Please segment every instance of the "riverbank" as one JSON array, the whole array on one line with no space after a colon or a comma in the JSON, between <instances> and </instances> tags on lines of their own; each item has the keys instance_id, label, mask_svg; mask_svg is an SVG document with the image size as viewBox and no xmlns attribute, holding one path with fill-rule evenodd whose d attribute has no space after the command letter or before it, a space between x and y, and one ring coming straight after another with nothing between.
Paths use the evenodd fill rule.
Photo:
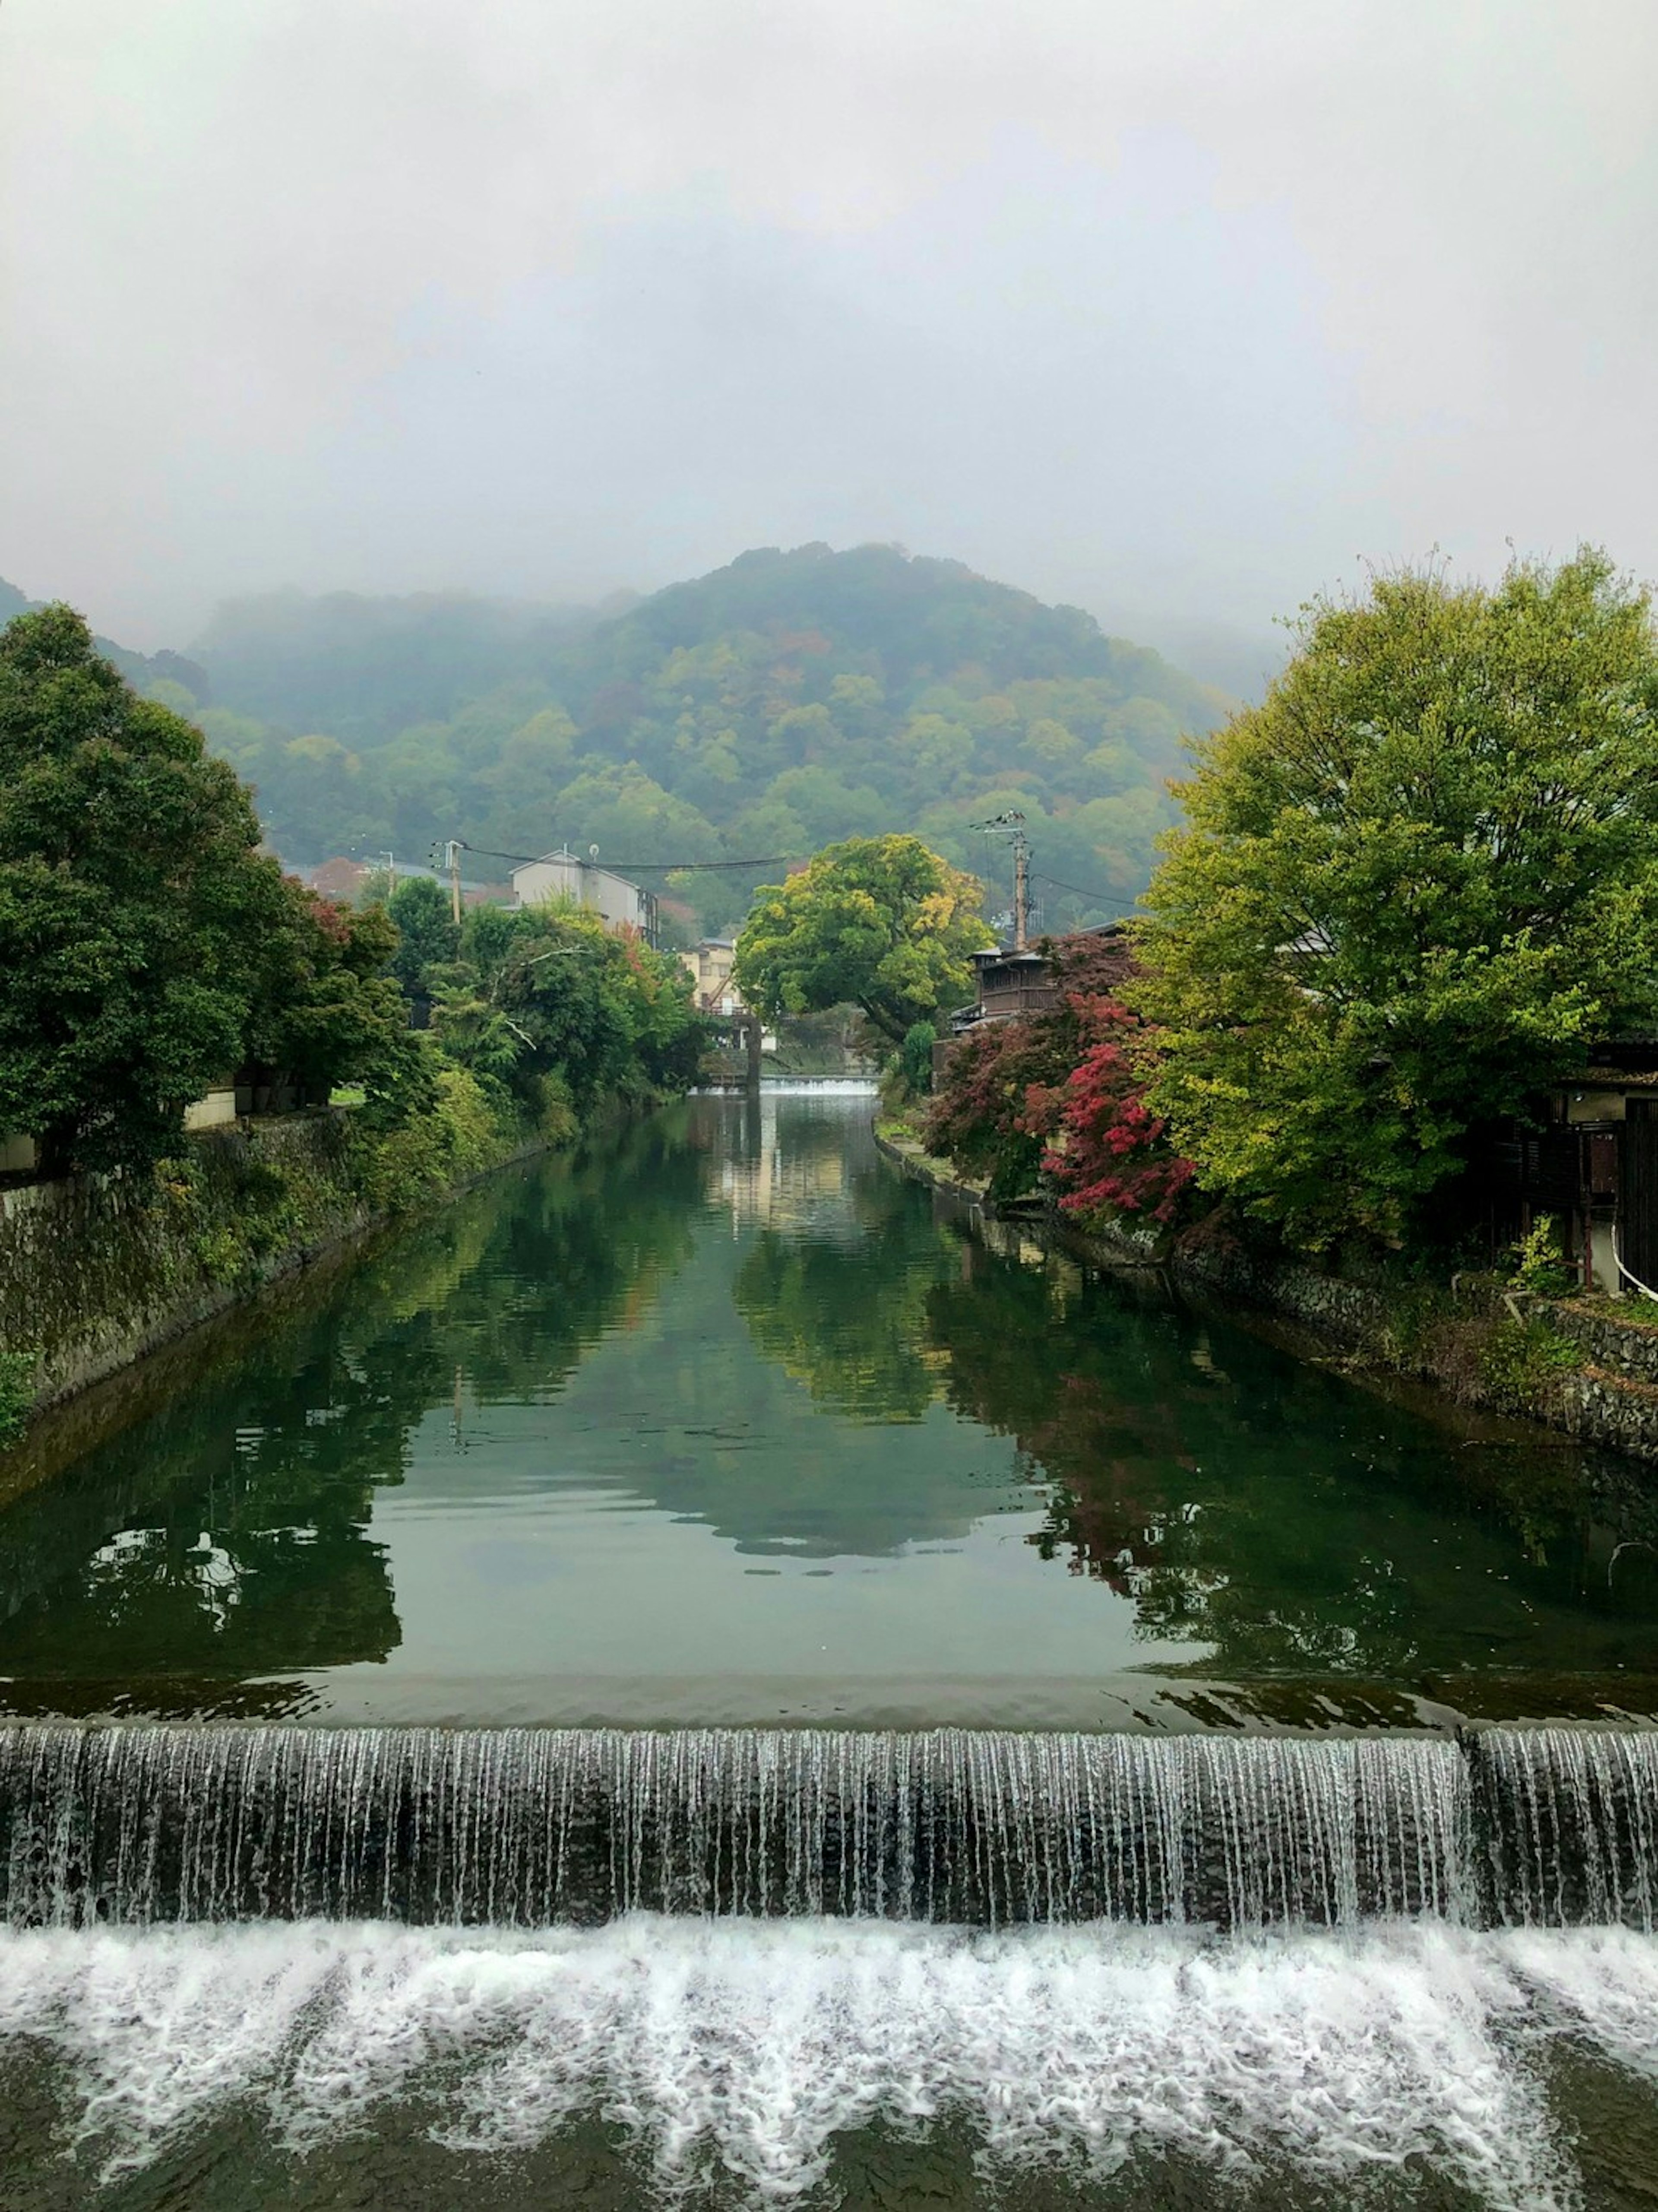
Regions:
<instances>
[{"instance_id":1,"label":"riverbank","mask_svg":"<svg viewBox=\"0 0 1658 2212\"><path fill-rule=\"evenodd\" d=\"M1187 1296L1272 1316L1345 1353L1355 1364L1429 1383L1460 1404L1537 1423L1580 1440L1658 1462L1658 1305L1651 1321L1618 1310L1606 1298L1546 1298L1527 1295L1488 1278L1458 1276L1445 1283L1362 1281L1254 1255L1237 1240L1214 1234L1174 1238L1127 1224L1111 1231L1083 1231L1049 1212L1019 1212L1020 1230L1085 1262L1154 1272ZM906 1175L995 1216L982 1182L963 1176L896 1124L877 1128L877 1145Z\"/></svg>"},{"instance_id":2,"label":"riverbank","mask_svg":"<svg viewBox=\"0 0 1658 2212\"><path fill-rule=\"evenodd\" d=\"M347 1109L240 1121L189 1136L151 1177L84 1176L0 1188L0 1455L16 1449L27 1425L400 1212L449 1198L482 1174L543 1151L560 1133L531 1133L466 1111L468 1101L440 1089L439 1112L420 1125L377 1133Z\"/></svg>"}]
</instances>

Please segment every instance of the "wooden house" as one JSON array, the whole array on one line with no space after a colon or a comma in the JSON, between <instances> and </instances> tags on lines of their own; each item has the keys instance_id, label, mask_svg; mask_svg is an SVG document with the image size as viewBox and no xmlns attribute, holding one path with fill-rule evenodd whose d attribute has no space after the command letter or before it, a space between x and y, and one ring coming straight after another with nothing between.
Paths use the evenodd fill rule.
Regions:
<instances>
[{"instance_id":1,"label":"wooden house","mask_svg":"<svg viewBox=\"0 0 1658 2212\"><path fill-rule=\"evenodd\" d=\"M1511 1123L1490 1133L1473 1150L1470 1185L1490 1218L1493 1245L1500 1248L1523 1235L1545 1214L1555 1217L1585 1287L1619 1296L1658 1295L1658 1037L1632 1037L1598 1045L1579 1078L1548 1094L1537 1124Z\"/></svg>"}]
</instances>

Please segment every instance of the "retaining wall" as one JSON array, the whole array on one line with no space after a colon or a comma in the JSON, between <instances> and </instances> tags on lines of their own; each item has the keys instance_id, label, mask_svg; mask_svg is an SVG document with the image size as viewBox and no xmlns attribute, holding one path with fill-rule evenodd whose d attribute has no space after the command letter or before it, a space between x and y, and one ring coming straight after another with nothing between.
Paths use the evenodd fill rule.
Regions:
<instances>
[{"instance_id":1,"label":"retaining wall","mask_svg":"<svg viewBox=\"0 0 1658 2212\"><path fill-rule=\"evenodd\" d=\"M0 1189L0 1352L33 1358L32 1395L36 1410L69 1397L232 1304L325 1247L367 1226L374 1218L359 1190L349 1133L341 1115L328 1113L216 1127L193 1135L154 1182L118 1176L81 1177Z\"/></svg>"},{"instance_id":2,"label":"retaining wall","mask_svg":"<svg viewBox=\"0 0 1658 2212\"><path fill-rule=\"evenodd\" d=\"M1102 1265L1156 1270L1187 1294L1225 1306L1275 1315L1351 1352L1361 1364L1427 1381L1462 1403L1534 1421L1588 1442L1658 1462L1658 1305L1598 1297L1564 1301L1526 1296L1483 1277L1418 1283L1365 1283L1306 1266L1266 1260L1230 1237L1193 1236L1175 1240L1132 1223L1084 1234L1049 1215L1021 1216L1021 1225ZM878 1145L906 1173L990 1211L981 1191L957 1179L953 1170L901 1136L881 1133Z\"/></svg>"}]
</instances>

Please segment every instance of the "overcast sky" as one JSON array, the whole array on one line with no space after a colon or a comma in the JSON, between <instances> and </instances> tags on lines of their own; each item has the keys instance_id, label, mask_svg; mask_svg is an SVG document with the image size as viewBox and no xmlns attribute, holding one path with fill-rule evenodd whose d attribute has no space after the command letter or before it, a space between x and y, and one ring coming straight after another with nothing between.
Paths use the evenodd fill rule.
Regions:
<instances>
[{"instance_id":1,"label":"overcast sky","mask_svg":"<svg viewBox=\"0 0 1658 2212\"><path fill-rule=\"evenodd\" d=\"M1178 646L1187 626L1227 625L1252 638L1314 591L1437 546L1461 569L1597 539L1641 575L1657 574L1658 9L1649 0L7 0L0 7L0 573L36 596L68 596L124 642L184 644L220 596L280 586L389 592L455 586L556 599L662 584L759 544L895 539L1090 609L1111 629Z\"/></svg>"}]
</instances>

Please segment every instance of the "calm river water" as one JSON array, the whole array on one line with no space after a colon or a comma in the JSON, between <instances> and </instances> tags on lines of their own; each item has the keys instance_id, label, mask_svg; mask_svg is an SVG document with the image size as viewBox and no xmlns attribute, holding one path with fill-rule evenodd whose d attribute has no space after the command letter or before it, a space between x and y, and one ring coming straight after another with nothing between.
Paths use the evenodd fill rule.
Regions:
<instances>
[{"instance_id":1,"label":"calm river water","mask_svg":"<svg viewBox=\"0 0 1658 2212\"><path fill-rule=\"evenodd\" d=\"M976 1240L875 1152L868 1097L700 1097L585 1152L499 1176L443 1214L264 1311L163 1406L0 1515L0 1667L20 1706L221 1708L233 1683L247 1711L417 1721L897 1721L1116 1725L1187 1678L1251 1684L1290 1719L1306 1686L1404 1690L1464 1707L1546 1713L1601 1696L1641 1698L1658 1666L1658 1513L1644 1473L1533 1432L1472 1434L1123 1283Z\"/></svg>"},{"instance_id":2,"label":"calm river water","mask_svg":"<svg viewBox=\"0 0 1658 2212\"><path fill-rule=\"evenodd\" d=\"M1456 1421L993 1230L987 1241L878 1156L866 1095L697 1098L584 1151L498 1176L440 1215L309 1276L176 1353L123 1394L126 1423L0 1512L0 1676L12 1717L131 1720L76 1782L73 1745L45 1728L7 1738L9 1787L47 1811L11 1828L9 1894L49 1900L0 1930L0 2201L23 2212L238 2212L698 2205L1200 2208L1630 2208L1658 2203L1658 1939L1642 1925L1560 1926L1486 1907L1203 1924L1175 1913L968 1928L795 1906L762 1918L635 1911L601 1926L527 1924L504 1910L465 1926L275 1915L300 1838L273 1773L310 1773L335 1867L428 1849L433 1881L537 1848L522 1739L477 1738L440 1850L397 1826L433 1818L434 1788L374 1778L438 1773L456 1740L354 1735L322 1765L246 1721L678 1729L632 1790L702 1835L707 1726L1152 1731L1582 1716L1658 1706L1658 1489L1646 1471L1527 1431ZM1377 1765L1310 1753L1191 1767L1190 1849L1224 1848L1201 1878L1243 1896L1256 1869L1224 1836L1230 1773L1272 1858L1315 1883L1361 1830L1419 1887L1429 1811L1441 1866L1463 1849L1463 1751L1420 1735ZM988 1735L889 1759L958 1820L964 1776L1005 1822L991 1887L1019 1874L1023 1767ZM126 1897L173 1898L210 1865L234 1866L240 1903L203 1921L86 1904L102 1875L69 1829L98 1787ZM847 1825L801 1844L762 1781L755 1803L788 1850L884 1850ZM547 1796L623 1755L598 1736L544 1765ZM1050 1840L1087 1761L1048 1735ZM1154 1789L1142 1833L1088 1832L1130 1870L1161 1832ZM607 1881L658 1844L617 1829Z\"/></svg>"}]
</instances>

